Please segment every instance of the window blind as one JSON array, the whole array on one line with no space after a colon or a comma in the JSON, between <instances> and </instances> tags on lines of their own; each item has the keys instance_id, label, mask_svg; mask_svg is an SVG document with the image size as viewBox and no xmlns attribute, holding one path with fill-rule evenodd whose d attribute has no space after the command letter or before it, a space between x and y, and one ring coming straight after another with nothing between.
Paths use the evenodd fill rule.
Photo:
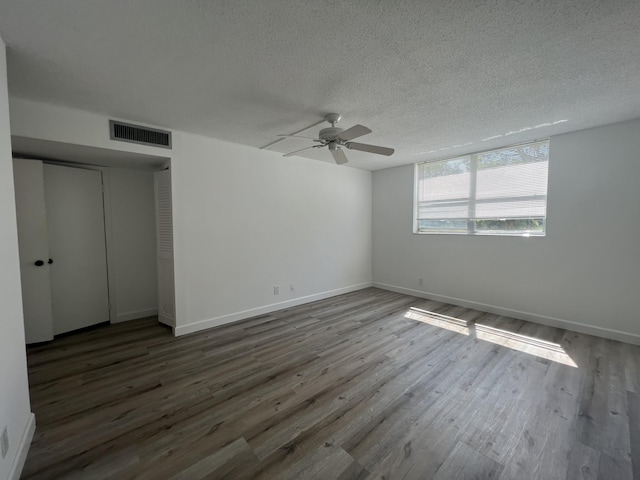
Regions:
<instances>
[{"instance_id":1,"label":"window blind","mask_svg":"<svg viewBox=\"0 0 640 480\"><path fill-rule=\"evenodd\" d=\"M548 178L548 163L549 141L543 141L510 147L441 161L416 164L417 186L416 199L416 233L459 233L474 234L478 233L501 234L544 235Z\"/></svg>"}]
</instances>

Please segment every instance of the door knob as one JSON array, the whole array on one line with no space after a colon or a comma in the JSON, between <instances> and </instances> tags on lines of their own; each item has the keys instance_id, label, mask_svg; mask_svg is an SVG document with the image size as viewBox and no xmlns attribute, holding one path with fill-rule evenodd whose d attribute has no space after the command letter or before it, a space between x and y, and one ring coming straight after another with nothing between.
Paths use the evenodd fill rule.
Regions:
<instances>
[{"instance_id":1,"label":"door knob","mask_svg":"<svg viewBox=\"0 0 640 480\"><path fill-rule=\"evenodd\" d=\"M34 262L34 265L39 267L44 265L44 262L42 260L38 260Z\"/></svg>"},{"instance_id":2,"label":"door knob","mask_svg":"<svg viewBox=\"0 0 640 480\"><path fill-rule=\"evenodd\" d=\"M47 263L49 264L49 265L53 263L53 261L50 257Z\"/></svg>"}]
</instances>

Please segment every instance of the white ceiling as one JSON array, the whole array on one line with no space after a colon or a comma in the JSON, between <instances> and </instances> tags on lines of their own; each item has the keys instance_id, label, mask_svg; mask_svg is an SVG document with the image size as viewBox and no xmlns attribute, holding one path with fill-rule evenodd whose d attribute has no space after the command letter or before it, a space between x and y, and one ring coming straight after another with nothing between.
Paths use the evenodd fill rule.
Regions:
<instances>
[{"instance_id":1,"label":"white ceiling","mask_svg":"<svg viewBox=\"0 0 640 480\"><path fill-rule=\"evenodd\" d=\"M442 158L605 124L640 117L640 4L638 0L457 1L291 0L231 1L113 0L108 2L19 0L1 0L0 5L0 33L7 44L10 95L48 102L259 147L274 141L277 133L293 133L322 119L329 112L341 113L343 129L360 122L374 131L358 141L397 148L392 158L349 151L350 165L372 170L429 159ZM286 139L270 148L286 153L309 144ZM329 151L314 149L309 157L330 161ZM307 132L314 137L320 126Z\"/></svg>"}]
</instances>

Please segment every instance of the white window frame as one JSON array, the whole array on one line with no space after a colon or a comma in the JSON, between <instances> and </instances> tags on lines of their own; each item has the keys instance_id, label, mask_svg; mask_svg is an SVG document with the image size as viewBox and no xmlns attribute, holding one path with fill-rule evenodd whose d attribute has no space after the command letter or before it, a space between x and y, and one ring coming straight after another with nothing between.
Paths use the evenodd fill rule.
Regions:
<instances>
[{"instance_id":1,"label":"white window frame","mask_svg":"<svg viewBox=\"0 0 640 480\"><path fill-rule=\"evenodd\" d=\"M520 230L498 230L492 231L488 230L476 231L475 226L475 218L477 178L477 166L478 156L482 154L513 148L525 147L525 146L543 142L550 143L548 137L530 142L518 144L514 144L502 147L458 156L416 163L414 166L414 187L413 210L413 233L419 235L452 235L475 236L504 236L527 237L545 237L547 232L548 187L545 197L545 213L542 219L542 231ZM419 166L428 163L445 162L465 157L470 157L469 171L470 175L470 183L468 203L469 212L466 219L459 220L466 220L466 231L428 230L421 230L419 225L420 221L419 216ZM547 168L547 180L549 171Z\"/></svg>"}]
</instances>

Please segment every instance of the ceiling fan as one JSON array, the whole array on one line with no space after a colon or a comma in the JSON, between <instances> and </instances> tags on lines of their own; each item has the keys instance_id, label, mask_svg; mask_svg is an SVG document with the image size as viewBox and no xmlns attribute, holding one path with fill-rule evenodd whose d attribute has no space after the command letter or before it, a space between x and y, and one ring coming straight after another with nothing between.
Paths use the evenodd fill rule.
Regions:
<instances>
[{"instance_id":1,"label":"ceiling fan","mask_svg":"<svg viewBox=\"0 0 640 480\"><path fill-rule=\"evenodd\" d=\"M326 115L325 120L332 125L319 131L318 138L313 138L297 135L276 135L279 137L285 137L304 138L315 142L319 142L319 144L308 147L291 152L284 155L286 157L291 156L307 149L328 147L328 148L337 164L346 164L348 160L343 150L344 148L362 151L377 154L389 156L394 153L394 149L390 148L367 144L352 142L350 140L363 136L372 132L369 128L361 125L356 125L345 130L335 126L342 117L336 113L331 113Z\"/></svg>"}]
</instances>

